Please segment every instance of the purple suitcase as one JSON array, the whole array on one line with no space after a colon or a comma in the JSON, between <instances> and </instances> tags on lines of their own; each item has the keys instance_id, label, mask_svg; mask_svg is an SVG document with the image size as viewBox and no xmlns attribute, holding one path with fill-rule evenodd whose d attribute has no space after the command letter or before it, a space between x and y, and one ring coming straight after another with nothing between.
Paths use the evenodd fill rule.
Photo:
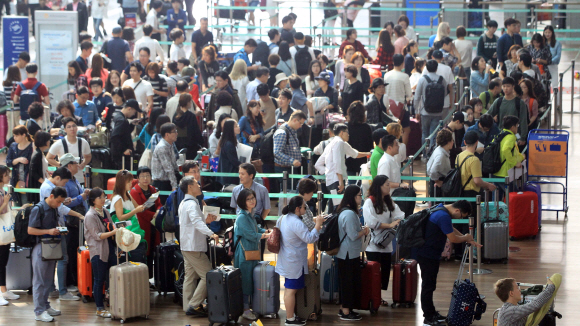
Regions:
<instances>
[{"instance_id":1,"label":"purple suitcase","mask_svg":"<svg viewBox=\"0 0 580 326\"><path fill-rule=\"evenodd\" d=\"M531 182L527 182L524 187L524 191L530 191L536 193L538 197L538 228L541 229L541 223L542 217L541 219L542 207L541 192L541 188L540 184L533 183Z\"/></svg>"}]
</instances>

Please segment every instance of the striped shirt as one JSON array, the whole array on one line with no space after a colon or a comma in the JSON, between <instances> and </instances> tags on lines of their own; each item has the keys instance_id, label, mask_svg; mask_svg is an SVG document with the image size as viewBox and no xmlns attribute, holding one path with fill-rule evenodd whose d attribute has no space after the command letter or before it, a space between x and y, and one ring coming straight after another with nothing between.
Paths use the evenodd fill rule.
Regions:
<instances>
[{"instance_id":1,"label":"striped shirt","mask_svg":"<svg viewBox=\"0 0 580 326\"><path fill-rule=\"evenodd\" d=\"M164 92L168 91L167 84L166 80L165 79L158 76L157 77L156 79L153 79L149 76L145 76L143 79L150 82L153 89L160 92ZM153 109L164 108L167 101L167 97L161 96L157 94L153 94Z\"/></svg>"},{"instance_id":2,"label":"striped shirt","mask_svg":"<svg viewBox=\"0 0 580 326\"><path fill-rule=\"evenodd\" d=\"M10 86L3 86L4 90L4 93L7 100L14 100L11 98L12 92L13 92L15 88L14 83L15 83L17 82L13 82L13 84ZM14 111L19 111L20 109L19 103L14 103Z\"/></svg>"}]
</instances>

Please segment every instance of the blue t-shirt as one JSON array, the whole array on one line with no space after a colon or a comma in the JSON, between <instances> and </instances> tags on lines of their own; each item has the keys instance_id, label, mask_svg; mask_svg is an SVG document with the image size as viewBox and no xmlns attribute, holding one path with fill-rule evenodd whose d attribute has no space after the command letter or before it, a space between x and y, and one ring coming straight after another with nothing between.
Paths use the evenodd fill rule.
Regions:
<instances>
[{"instance_id":1,"label":"blue t-shirt","mask_svg":"<svg viewBox=\"0 0 580 326\"><path fill-rule=\"evenodd\" d=\"M417 250L417 255L430 259L439 260L443 251L444 250L447 238L447 234L454 232L451 217L447 209L444 209L433 212L430 216L427 224L425 236L425 244ZM436 208L442 208L444 204L439 204Z\"/></svg>"},{"instance_id":2,"label":"blue t-shirt","mask_svg":"<svg viewBox=\"0 0 580 326\"><path fill-rule=\"evenodd\" d=\"M126 52L131 52L128 42L123 39L119 37L114 37L108 41L106 54L111 60L111 70L115 70L121 73L126 65Z\"/></svg>"},{"instance_id":3,"label":"blue t-shirt","mask_svg":"<svg viewBox=\"0 0 580 326\"><path fill-rule=\"evenodd\" d=\"M252 66L252 64L247 53L244 49L242 49L236 53L233 59L233 63L234 62L239 59L241 59L245 61L248 67Z\"/></svg>"}]
</instances>

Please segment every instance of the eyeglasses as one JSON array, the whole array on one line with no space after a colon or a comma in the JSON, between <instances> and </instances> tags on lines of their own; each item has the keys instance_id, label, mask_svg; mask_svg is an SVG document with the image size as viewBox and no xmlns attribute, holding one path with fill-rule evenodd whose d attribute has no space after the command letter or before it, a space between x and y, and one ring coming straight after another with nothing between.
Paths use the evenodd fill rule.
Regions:
<instances>
[{"instance_id":1,"label":"eyeglasses","mask_svg":"<svg viewBox=\"0 0 580 326\"><path fill-rule=\"evenodd\" d=\"M149 174L140 174L139 178L142 179L146 179L151 178L151 175Z\"/></svg>"},{"instance_id":2,"label":"eyeglasses","mask_svg":"<svg viewBox=\"0 0 580 326\"><path fill-rule=\"evenodd\" d=\"M250 197L245 200L247 201L255 201L256 199L256 197Z\"/></svg>"}]
</instances>

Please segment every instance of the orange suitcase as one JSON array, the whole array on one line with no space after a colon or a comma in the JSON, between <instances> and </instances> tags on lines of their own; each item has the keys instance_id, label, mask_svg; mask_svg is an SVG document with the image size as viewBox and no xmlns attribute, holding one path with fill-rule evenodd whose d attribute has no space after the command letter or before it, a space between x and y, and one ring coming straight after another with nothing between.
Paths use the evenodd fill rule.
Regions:
<instances>
[{"instance_id":1,"label":"orange suitcase","mask_svg":"<svg viewBox=\"0 0 580 326\"><path fill-rule=\"evenodd\" d=\"M93 298L92 288L93 284L92 272L92 268L90 258L90 253L87 246L85 246L84 241L84 230L83 221L80 221L79 236L80 242L79 246L77 250L77 266L78 282L77 286L83 302L86 303Z\"/></svg>"},{"instance_id":2,"label":"orange suitcase","mask_svg":"<svg viewBox=\"0 0 580 326\"><path fill-rule=\"evenodd\" d=\"M113 191L114 189L115 184L116 180L116 177L114 177L109 179L108 178L107 185L107 190ZM106 198L110 199L112 198L112 194L110 194L106 196L108 197Z\"/></svg>"}]
</instances>

